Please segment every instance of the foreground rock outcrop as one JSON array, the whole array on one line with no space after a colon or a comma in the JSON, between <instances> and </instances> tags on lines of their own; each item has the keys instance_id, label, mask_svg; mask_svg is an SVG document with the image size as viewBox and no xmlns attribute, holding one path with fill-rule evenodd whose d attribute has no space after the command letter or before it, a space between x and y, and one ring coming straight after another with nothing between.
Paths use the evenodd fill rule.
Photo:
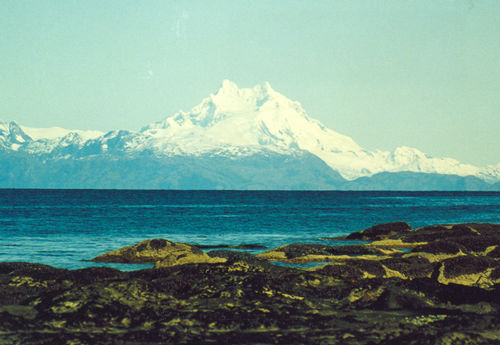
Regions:
<instances>
[{"instance_id":1,"label":"foreground rock outcrop","mask_svg":"<svg viewBox=\"0 0 500 345\"><path fill-rule=\"evenodd\" d=\"M314 262L325 262L327 266L316 268L318 270L332 270L344 275L352 274L356 277L373 278L398 278L402 279L431 278L443 284L453 283L470 286L489 287L500 283L500 225L474 223L450 225L437 225L413 229L406 223L398 222L378 225L340 238L329 238L337 240L360 240L373 242L356 245L333 246L314 244L293 244L282 246L257 255L260 257L272 261L300 264Z\"/></svg>"},{"instance_id":2,"label":"foreground rock outcrop","mask_svg":"<svg viewBox=\"0 0 500 345\"><path fill-rule=\"evenodd\" d=\"M364 230L350 234L344 239L353 240L366 240L370 241L377 240L381 240L397 236L405 235L411 230L411 226L405 222L395 222L391 223L381 224L376 225Z\"/></svg>"},{"instance_id":3,"label":"foreground rock outcrop","mask_svg":"<svg viewBox=\"0 0 500 345\"><path fill-rule=\"evenodd\" d=\"M283 344L493 344L500 344L500 270L498 250L500 226L491 224L464 224L449 226L429 227L395 233L371 243L331 248L325 245L294 245L277 248L270 254L256 255L226 250L218 250L206 253L186 245L185 250L193 250L193 255L206 256L215 260L201 263L186 263L179 259L167 267L127 272L102 267L77 270L58 269L45 265L25 263L0 263L0 344ZM328 258L325 264L310 269L277 266L268 260L293 260L310 256ZM178 250L172 241L162 246L150 239L144 250L161 247L163 251ZM381 240L403 245L404 251L377 245ZM159 258L151 255L148 262L159 262L172 253ZM136 258L137 248L122 251ZM404 247L410 243L414 248Z\"/></svg>"}]
</instances>

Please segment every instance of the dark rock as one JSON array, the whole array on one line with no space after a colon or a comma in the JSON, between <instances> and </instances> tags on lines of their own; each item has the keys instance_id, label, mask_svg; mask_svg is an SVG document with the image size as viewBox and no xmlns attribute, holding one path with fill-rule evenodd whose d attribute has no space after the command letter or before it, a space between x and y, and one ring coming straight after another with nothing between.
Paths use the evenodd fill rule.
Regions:
<instances>
[{"instance_id":1,"label":"dark rock","mask_svg":"<svg viewBox=\"0 0 500 345\"><path fill-rule=\"evenodd\" d=\"M252 265L257 265L269 267L277 267L270 263L266 260L245 252L232 251L228 250L215 250L207 253L210 257L214 257L225 258L229 264L232 264L239 261L245 262Z\"/></svg>"},{"instance_id":2,"label":"dark rock","mask_svg":"<svg viewBox=\"0 0 500 345\"><path fill-rule=\"evenodd\" d=\"M486 269L494 267L500 267L500 262L488 257L480 257L468 255L466 256L460 256L444 260L442 264L444 267L443 273L445 278L454 278L459 276L484 272Z\"/></svg>"},{"instance_id":3,"label":"dark rock","mask_svg":"<svg viewBox=\"0 0 500 345\"><path fill-rule=\"evenodd\" d=\"M370 241L381 240L386 239L405 234L412 228L408 223L402 222L391 222L393 223L380 224L376 225L364 230L357 232L351 234L346 237L347 240L359 240Z\"/></svg>"},{"instance_id":4,"label":"dark rock","mask_svg":"<svg viewBox=\"0 0 500 345\"><path fill-rule=\"evenodd\" d=\"M80 284L89 284L101 281L114 280L126 279L127 275L123 272L119 270L113 268L105 267L92 267L88 268L81 269L75 270L70 270L60 275L59 279L66 279L74 282Z\"/></svg>"},{"instance_id":5,"label":"dark rock","mask_svg":"<svg viewBox=\"0 0 500 345\"><path fill-rule=\"evenodd\" d=\"M465 236L470 237L479 237L480 235L475 231L468 226L464 224L459 224L451 226L441 225L428 226L410 231L400 238L402 238L404 242L429 242L437 240L444 240L453 239Z\"/></svg>"},{"instance_id":6,"label":"dark rock","mask_svg":"<svg viewBox=\"0 0 500 345\"><path fill-rule=\"evenodd\" d=\"M0 305L0 329L3 342L18 344L57 344L61 343L106 344L234 343L287 344L384 344L404 338L426 339L450 332L455 332L459 323L476 332L489 331L498 325L498 291L453 285L442 285L431 279L363 279L366 272L381 278L385 272L379 261L353 259L349 265L327 265L316 271L307 271L290 268L267 268L265 263L249 254L230 251L216 251L218 255L226 255L227 262L218 264L194 264L127 272L101 268L57 272L70 283L47 292L35 295L27 291L17 304ZM6 282L0 280L0 291L5 290Z\"/></svg>"},{"instance_id":7,"label":"dark rock","mask_svg":"<svg viewBox=\"0 0 500 345\"><path fill-rule=\"evenodd\" d=\"M425 252L435 254L445 253L448 254L457 254L461 252L465 253L467 250L464 246L455 242L451 240L437 240L426 244L418 246L412 249L412 252Z\"/></svg>"},{"instance_id":8,"label":"dark rock","mask_svg":"<svg viewBox=\"0 0 500 345\"><path fill-rule=\"evenodd\" d=\"M286 258L291 259L308 255L334 255L335 247L316 244L291 244L274 249L274 251L279 251L284 253Z\"/></svg>"},{"instance_id":9,"label":"dark rock","mask_svg":"<svg viewBox=\"0 0 500 345\"><path fill-rule=\"evenodd\" d=\"M458 284L441 284L432 278L422 278L401 282L401 287L405 289L410 289L419 293L422 293L428 296L436 303L448 304L448 308L453 309L453 306L464 304L474 304L484 302L500 303L500 294L497 294L494 289L492 290L487 290L476 287L467 286ZM446 306L438 306L442 308Z\"/></svg>"},{"instance_id":10,"label":"dark rock","mask_svg":"<svg viewBox=\"0 0 500 345\"><path fill-rule=\"evenodd\" d=\"M500 233L500 224L482 223L465 223L467 224L462 224L477 231L480 235L485 236L498 236Z\"/></svg>"},{"instance_id":11,"label":"dark rock","mask_svg":"<svg viewBox=\"0 0 500 345\"><path fill-rule=\"evenodd\" d=\"M431 275L434 269L435 265L428 261L427 259L415 256L416 257L397 257L386 259L379 262L390 269L398 272L402 275L410 279L427 277Z\"/></svg>"},{"instance_id":12,"label":"dark rock","mask_svg":"<svg viewBox=\"0 0 500 345\"><path fill-rule=\"evenodd\" d=\"M415 293L415 291L407 289L402 289L399 287L389 286L371 306L372 308L380 310L424 310L429 308L429 299L424 296Z\"/></svg>"},{"instance_id":13,"label":"dark rock","mask_svg":"<svg viewBox=\"0 0 500 345\"><path fill-rule=\"evenodd\" d=\"M385 273L385 270L384 270L380 261L373 260L353 259L354 260L349 260L348 264L352 265L371 275L373 275L377 277L383 277Z\"/></svg>"},{"instance_id":14,"label":"dark rock","mask_svg":"<svg viewBox=\"0 0 500 345\"><path fill-rule=\"evenodd\" d=\"M262 245L254 244L242 244L240 245L232 246L229 248L236 249L243 249L254 250L267 249L267 247Z\"/></svg>"},{"instance_id":15,"label":"dark rock","mask_svg":"<svg viewBox=\"0 0 500 345\"><path fill-rule=\"evenodd\" d=\"M490 247L499 246L500 244L500 234L495 236L490 235L472 236L462 236L452 240L463 246L467 251L472 252L483 252Z\"/></svg>"},{"instance_id":16,"label":"dark rock","mask_svg":"<svg viewBox=\"0 0 500 345\"><path fill-rule=\"evenodd\" d=\"M500 279L500 267L496 267L492 272L490 276L490 278L496 280Z\"/></svg>"},{"instance_id":17,"label":"dark rock","mask_svg":"<svg viewBox=\"0 0 500 345\"><path fill-rule=\"evenodd\" d=\"M48 265L40 264L36 263L16 262L0 262L0 274L8 274L17 271L20 275L24 272L31 275L35 274L38 272L55 272L60 270Z\"/></svg>"},{"instance_id":18,"label":"dark rock","mask_svg":"<svg viewBox=\"0 0 500 345\"><path fill-rule=\"evenodd\" d=\"M337 278L347 278L360 279L364 277L372 277L370 278L376 277L380 278L385 275L385 271L382 265L379 261L371 260L355 259L351 259L347 261L340 264L328 264L324 266L319 269L315 270L315 272L325 275L331 276Z\"/></svg>"},{"instance_id":19,"label":"dark rock","mask_svg":"<svg viewBox=\"0 0 500 345\"><path fill-rule=\"evenodd\" d=\"M267 247L262 245L254 244L244 244L232 246L226 244L212 245L200 245L197 244L193 245L201 249L218 249L222 248L235 249L254 250L267 249Z\"/></svg>"},{"instance_id":20,"label":"dark rock","mask_svg":"<svg viewBox=\"0 0 500 345\"><path fill-rule=\"evenodd\" d=\"M317 244L291 244L276 248L258 255L261 257L272 260L281 258L287 260L302 258L307 262L307 256L327 256L348 255L352 256L367 255L381 255L382 253L378 248L360 245L336 246L332 246Z\"/></svg>"},{"instance_id":21,"label":"dark rock","mask_svg":"<svg viewBox=\"0 0 500 345\"><path fill-rule=\"evenodd\" d=\"M65 285L59 278L66 270L56 268L46 265L17 262L8 262L6 263L0 263L0 292L0 305L17 304L28 296L37 296L61 288Z\"/></svg>"},{"instance_id":22,"label":"dark rock","mask_svg":"<svg viewBox=\"0 0 500 345\"><path fill-rule=\"evenodd\" d=\"M177 261L181 255L206 256L206 261L126 272L108 268L90 268L78 270L63 270L44 265L21 263L0 263L0 344L114 344L121 345L154 344L357 344L365 345L390 344L434 345L439 344L496 344L500 327L500 262L497 258L495 244L498 229L492 225L471 224L448 227L428 227L395 235L401 240L410 233L429 243L418 247L410 253L392 253L374 257L380 250L369 246L350 246L336 247L302 244L279 247L274 252L276 256L295 259L312 255L352 255L346 258L339 257L331 264L309 269L276 266L259 256L228 250L216 250L206 254L197 249L184 253L185 245L161 239L139 244L133 250L152 254L168 250L170 255L178 250ZM470 254L463 255L464 247Z\"/></svg>"},{"instance_id":23,"label":"dark rock","mask_svg":"<svg viewBox=\"0 0 500 345\"><path fill-rule=\"evenodd\" d=\"M362 279L364 276L364 272L360 268L353 265L343 264L328 264L315 271L320 274L330 276L339 279Z\"/></svg>"},{"instance_id":24,"label":"dark rock","mask_svg":"<svg viewBox=\"0 0 500 345\"><path fill-rule=\"evenodd\" d=\"M170 242L164 239L154 239L150 241L149 240L149 245L151 248L152 249L158 249L163 248L169 245L175 246L176 245L175 242ZM144 246L145 244L146 243L141 244Z\"/></svg>"},{"instance_id":25,"label":"dark rock","mask_svg":"<svg viewBox=\"0 0 500 345\"><path fill-rule=\"evenodd\" d=\"M500 245L498 245L498 246L488 253L487 256L490 257L498 259L500 259Z\"/></svg>"},{"instance_id":26,"label":"dark rock","mask_svg":"<svg viewBox=\"0 0 500 345\"><path fill-rule=\"evenodd\" d=\"M341 246L333 247L332 251L333 255L346 255L350 256L371 255L379 255L384 254L378 249L379 248L360 245L348 245L344 246Z\"/></svg>"},{"instance_id":27,"label":"dark rock","mask_svg":"<svg viewBox=\"0 0 500 345\"><path fill-rule=\"evenodd\" d=\"M204 249L212 249L227 248L231 248L231 246L229 245L224 244L214 245L206 245L192 244L196 247L203 250Z\"/></svg>"}]
</instances>

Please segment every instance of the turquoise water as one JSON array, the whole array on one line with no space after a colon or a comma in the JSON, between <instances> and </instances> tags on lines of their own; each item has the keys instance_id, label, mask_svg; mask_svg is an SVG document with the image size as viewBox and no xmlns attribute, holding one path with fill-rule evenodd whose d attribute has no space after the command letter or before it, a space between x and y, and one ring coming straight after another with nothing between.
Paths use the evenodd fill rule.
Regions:
<instances>
[{"instance_id":1,"label":"turquoise water","mask_svg":"<svg viewBox=\"0 0 500 345\"><path fill-rule=\"evenodd\" d=\"M312 243L339 244L335 241L323 241L318 238L341 236L380 223L395 221L406 221L414 227L444 223L481 222L500 223L500 192L351 192L219 191L127 191L105 190L0 190L0 261L18 261L37 262L64 268L78 268L104 265L82 261L114 249L133 244L145 239L164 238L174 241L196 244L261 244L270 248L289 243ZM144 265L106 265L124 269L144 268Z\"/></svg>"}]
</instances>

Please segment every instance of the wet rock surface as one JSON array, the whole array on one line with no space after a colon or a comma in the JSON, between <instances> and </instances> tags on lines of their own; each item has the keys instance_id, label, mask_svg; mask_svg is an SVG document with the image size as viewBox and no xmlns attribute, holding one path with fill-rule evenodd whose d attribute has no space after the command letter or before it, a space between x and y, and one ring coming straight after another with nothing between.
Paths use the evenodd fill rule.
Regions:
<instances>
[{"instance_id":1,"label":"wet rock surface","mask_svg":"<svg viewBox=\"0 0 500 345\"><path fill-rule=\"evenodd\" d=\"M393 235L402 242L409 241L405 236L417 236L419 245L407 252L391 251L371 245L345 246L333 252L329 246L295 245L275 250L284 260L323 255L330 257L328 264L309 269L276 266L262 256L227 250L216 250L206 253L197 248L192 250L196 255L205 256L216 261L197 263L184 263L178 260L166 267L128 272L103 267L74 270L59 269L44 265L25 263L0 263L0 344L306 344L500 344L500 265L497 253L499 225L465 225L459 227L445 226L423 228L424 233L407 235L419 229ZM144 250L164 250L167 246L148 242ZM478 245L461 239L471 237L478 238ZM445 238L453 239L453 244L442 243ZM154 256L153 262L164 260ZM447 234L435 234L441 230Z\"/></svg>"}]
</instances>

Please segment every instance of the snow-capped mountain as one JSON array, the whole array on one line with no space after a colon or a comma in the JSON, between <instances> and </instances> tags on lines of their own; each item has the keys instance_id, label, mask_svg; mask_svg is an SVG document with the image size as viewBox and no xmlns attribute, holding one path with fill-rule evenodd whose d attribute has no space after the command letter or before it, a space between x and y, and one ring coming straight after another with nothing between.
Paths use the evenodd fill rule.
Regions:
<instances>
[{"instance_id":1,"label":"snow-capped mountain","mask_svg":"<svg viewBox=\"0 0 500 345\"><path fill-rule=\"evenodd\" d=\"M33 140L14 122L7 123L0 120L0 148L2 147L6 149L11 149L9 150L17 151L20 147L24 145L28 142Z\"/></svg>"},{"instance_id":2,"label":"snow-capped mountain","mask_svg":"<svg viewBox=\"0 0 500 345\"><path fill-rule=\"evenodd\" d=\"M35 128L23 126L20 126L24 133L26 133L30 138L34 140L47 139L51 140L55 139L59 139L71 133L77 134L85 141L96 138L105 134L105 133L101 131L91 130L71 130L63 128L58 127L44 128Z\"/></svg>"},{"instance_id":3,"label":"snow-capped mountain","mask_svg":"<svg viewBox=\"0 0 500 345\"><path fill-rule=\"evenodd\" d=\"M319 122L309 117L299 103L292 101L272 89L268 83L249 89L239 89L234 83L225 80L217 93L209 96L189 112L180 112L159 122L144 127L141 132L154 149L161 151L173 150L177 152L196 155L211 152L228 153L237 155L254 153L264 149L279 153L288 153L303 150L310 152L325 160L316 153L321 152L325 142L330 147L342 148L342 151L361 151L360 147L351 139L326 128Z\"/></svg>"},{"instance_id":4,"label":"snow-capped mountain","mask_svg":"<svg viewBox=\"0 0 500 345\"><path fill-rule=\"evenodd\" d=\"M81 147L88 141L104 135L104 132L98 131L71 130L58 127L44 128L33 128L19 125L15 122L8 123L0 120L0 148L24 152L37 155L44 154L49 154L58 152L63 147L71 145Z\"/></svg>"},{"instance_id":5,"label":"snow-capped mountain","mask_svg":"<svg viewBox=\"0 0 500 345\"><path fill-rule=\"evenodd\" d=\"M200 154L212 151L228 151L233 154L247 153L265 149L281 153L303 150L311 153L322 159L326 164L349 180L386 171L393 172L405 171L446 174L455 174L461 176L471 175L493 180L500 177L492 168L487 170L464 164L449 158L435 158L425 154L416 149L405 147L397 148L394 152L374 151L365 150L350 138L327 128L318 121L308 116L300 104L289 99L272 89L268 83L250 88L239 89L235 83L225 80L218 92L205 99L189 112L180 112L159 122L147 126L140 131L145 136L148 147L161 152L171 152L187 154Z\"/></svg>"},{"instance_id":6,"label":"snow-capped mountain","mask_svg":"<svg viewBox=\"0 0 500 345\"><path fill-rule=\"evenodd\" d=\"M115 159L148 159L169 164L180 159L185 164L197 165L201 162L220 160L220 169L212 172L213 164L207 163L192 173L210 179L216 179L222 188L258 188L247 181L243 184L224 184L224 174L227 169L221 165L240 164L234 181L241 177L241 166L251 169L248 163L256 159L260 165L260 169L275 169L280 164L288 167L288 172L279 169L279 175L286 174L290 178L301 179L289 172L293 164L309 164L312 171L301 172L303 181L314 178L315 173L324 177L321 187L338 186L339 179L353 180L382 173L409 172L446 175L473 176L489 183L500 181L500 163L484 168L463 164L451 158L435 158L413 148L400 147L391 152L365 150L352 139L327 128L318 121L310 117L298 102L293 101L276 91L267 83L250 88L239 88L235 83L225 80L218 91L204 99L189 112L179 112L160 121L148 125L136 132L117 130L109 132L69 130L56 127L40 129L20 126L14 122L8 123L0 121L0 151L17 153L40 158L44 162L70 159L111 161ZM308 188L306 182L300 183L301 188Z\"/></svg>"}]
</instances>

